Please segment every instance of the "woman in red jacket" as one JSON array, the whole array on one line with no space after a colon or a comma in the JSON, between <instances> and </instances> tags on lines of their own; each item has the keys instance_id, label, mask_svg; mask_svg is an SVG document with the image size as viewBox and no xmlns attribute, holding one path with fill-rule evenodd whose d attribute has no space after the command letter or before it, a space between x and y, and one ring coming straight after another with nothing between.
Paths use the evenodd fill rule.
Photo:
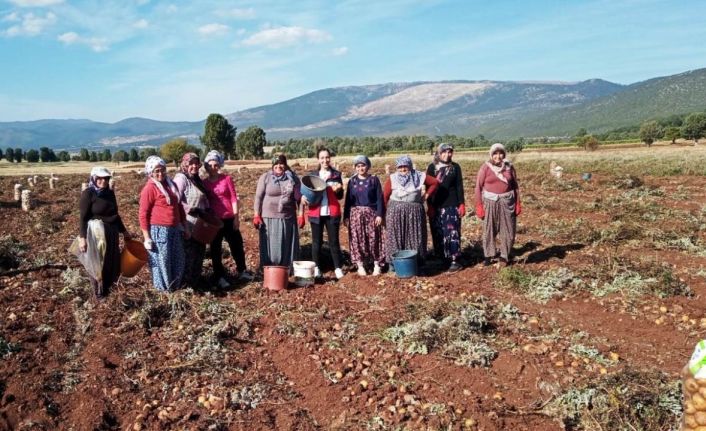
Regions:
<instances>
[{"instance_id":1,"label":"woman in red jacket","mask_svg":"<svg viewBox=\"0 0 706 431\"><path fill-rule=\"evenodd\" d=\"M482 241L484 253L484 265L490 265L493 258L499 253L501 263L506 266L511 263L511 251L514 244L516 232L516 217L521 214L521 208L517 178L515 170L512 164L506 160L506 150L502 144L497 143L492 145L489 152L490 160L486 161L480 168L477 175L475 191L476 215L483 220L483 236ZM500 242L499 251L496 245L496 240L499 236Z\"/></svg>"},{"instance_id":2,"label":"woman in red jacket","mask_svg":"<svg viewBox=\"0 0 706 431\"><path fill-rule=\"evenodd\" d=\"M157 156L149 156L145 163L145 171L149 178L141 192L139 217L140 225L144 238L144 244L149 256L149 263L154 286L160 291L166 292L180 288L185 266L183 239L191 237L187 224L184 209L180 202L178 190L173 182L166 176L166 162Z\"/></svg>"},{"instance_id":3,"label":"woman in red jacket","mask_svg":"<svg viewBox=\"0 0 706 431\"><path fill-rule=\"evenodd\" d=\"M309 174L317 176L326 182L327 186L323 197L320 203L315 205L309 204L308 218L311 224L312 238L312 259L316 264L315 277L321 277L320 264L320 252L323 239L324 226L327 231L328 241L333 263L335 268L334 272L337 279L341 279L344 275L342 269L342 256L340 247L339 234L342 212L339 200L343 198L343 185L341 173L331 166L331 152L326 148L320 148L317 154L319 165L318 169ZM307 203L304 196L303 201Z\"/></svg>"}]
</instances>

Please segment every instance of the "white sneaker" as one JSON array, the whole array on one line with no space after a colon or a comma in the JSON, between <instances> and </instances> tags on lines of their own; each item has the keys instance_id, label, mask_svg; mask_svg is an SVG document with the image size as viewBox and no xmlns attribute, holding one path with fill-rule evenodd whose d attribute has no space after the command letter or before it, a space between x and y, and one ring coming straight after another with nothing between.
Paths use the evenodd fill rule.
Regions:
<instances>
[{"instance_id":1,"label":"white sneaker","mask_svg":"<svg viewBox=\"0 0 706 431\"><path fill-rule=\"evenodd\" d=\"M374 266L373 272L372 274L373 276L377 276L381 275L381 267L376 263Z\"/></svg>"},{"instance_id":2,"label":"white sneaker","mask_svg":"<svg viewBox=\"0 0 706 431\"><path fill-rule=\"evenodd\" d=\"M366 276L367 274L365 269L363 265L361 264L358 265L357 274L360 276Z\"/></svg>"},{"instance_id":3,"label":"white sneaker","mask_svg":"<svg viewBox=\"0 0 706 431\"><path fill-rule=\"evenodd\" d=\"M334 272L337 279L340 279L344 277L344 273L343 272L340 268L336 268Z\"/></svg>"},{"instance_id":4,"label":"white sneaker","mask_svg":"<svg viewBox=\"0 0 706 431\"><path fill-rule=\"evenodd\" d=\"M317 278L321 278L322 276L322 275L317 265L314 269L314 277Z\"/></svg>"},{"instance_id":5,"label":"white sneaker","mask_svg":"<svg viewBox=\"0 0 706 431\"><path fill-rule=\"evenodd\" d=\"M230 283L226 281L222 276L218 281L217 284L219 288L224 289L230 287Z\"/></svg>"}]
</instances>

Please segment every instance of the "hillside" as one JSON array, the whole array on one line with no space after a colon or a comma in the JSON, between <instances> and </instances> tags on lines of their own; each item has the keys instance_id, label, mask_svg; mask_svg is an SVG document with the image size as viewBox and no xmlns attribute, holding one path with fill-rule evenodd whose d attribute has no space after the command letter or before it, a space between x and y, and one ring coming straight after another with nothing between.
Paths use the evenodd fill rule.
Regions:
<instances>
[{"instance_id":1,"label":"hillside","mask_svg":"<svg viewBox=\"0 0 706 431\"><path fill-rule=\"evenodd\" d=\"M470 136L481 134L494 138L499 138L570 135L580 128L596 133L620 127L636 125L645 120L706 109L706 68L675 75L657 78L625 86L598 79L572 83L561 82L453 81L397 83L322 89L286 101L227 114L226 118L241 131L254 124L264 128L269 139L280 139L325 136L405 135L416 134L435 135L452 134ZM113 148L150 145L158 145L174 137L185 136L194 141L203 133L204 122L168 122L139 118L130 118L112 124L85 120L46 120L0 123L0 148L36 148L47 146L56 149L76 150L82 147L97 149L107 146Z\"/></svg>"},{"instance_id":2,"label":"hillside","mask_svg":"<svg viewBox=\"0 0 706 431\"><path fill-rule=\"evenodd\" d=\"M265 128L270 138L345 135L436 134L450 133L459 134L472 134L479 125L499 121L516 121L537 112L545 112L561 107L571 106L620 91L624 86L597 79L575 83L472 81L424 82L405 84L394 83L377 86L352 87L324 90L274 105L269 105L231 114L227 117L241 128L255 123Z\"/></svg>"},{"instance_id":3,"label":"hillside","mask_svg":"<svg viewBox=\"0 0 706 431\"><path fill-rule=\"evenodd\" d=\"M486 133L494 132L503 136L518 136L563 135L570 134L582 127L593 133L602 132L624 126L639 124L645 120L665 117L675 114L681 114L706 110L706 68L670 76L657 78L633 84L620 91L607 96L588 101L576 106L528 116L517 122L503 124L495 122L478 130Z\"/></svg>"}]
</instances>

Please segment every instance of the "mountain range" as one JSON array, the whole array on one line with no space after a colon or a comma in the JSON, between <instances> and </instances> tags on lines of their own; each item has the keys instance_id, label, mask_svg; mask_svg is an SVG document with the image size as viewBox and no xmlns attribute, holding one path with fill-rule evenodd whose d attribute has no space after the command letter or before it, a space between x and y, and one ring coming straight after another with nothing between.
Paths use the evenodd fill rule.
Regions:
<instances>
[{"instance_id":1,"label":"mountain range","mask_svg":"<svg viewBox=\"0 0 706 431\"><path fill-rule=\"evenodd\" d=\"M628 85L623 85L597 79L571 83L562 82L474 81L469 80L396 83L323 89L281 102L224 115L241 131L251 125L258 125L266 131L268 139L327 136L404 135L416 134L433 135L452 134L473 136L481 133L491 138L551 136L569 136L582 127L592 133L638 124L649 119L706 110L706 68L675 75L660 77ZM122 148L158 145L174 137L186 137L195 143L203 132L204 122L169 122L138 118L129 118L113 124L85 120L45 120L0 123L0 147L36 148L45 146L56 149L76 150L80 148L98 149L107 147Z\"/></svg>"}]
</instances>

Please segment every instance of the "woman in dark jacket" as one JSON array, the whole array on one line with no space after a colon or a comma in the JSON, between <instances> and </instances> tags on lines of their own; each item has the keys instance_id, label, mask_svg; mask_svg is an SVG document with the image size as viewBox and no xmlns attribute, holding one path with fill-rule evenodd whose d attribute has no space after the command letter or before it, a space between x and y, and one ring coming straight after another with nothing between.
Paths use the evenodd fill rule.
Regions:
<instances>
[{"instance_id":1,"label":"woman in dark jacket","mask_svg":"<svg viewBox=\"0 0 706 431\"><path fill-rule=\"evenodd\" d=\"M307 203L304 196L302 200L309 206L308 216L311 224L312 236L312 259L316 264L315 277L320 277L320 251L323 238L324 226L327 231L329 245L335 270L336 279L341 279L344 275L342 269L342 257L339 239L339 233L342 215L341 207L339 200L343 198L343 183L341 173L331 166L331 155L329 150L321 147L318 152L319 169L309 173L324 180L327 186L321 202L315 205Z\"/></svg>"},{"instance_id":2,"label":"woman in dark jacket","mask_svg":"<svg viewBox=\"0 0 706 431\"><path fill-rule=\"evenodd\" d=\"M118 278L120 274L120 262L119 233L123 234L123 239L129 239L130 235L127 231L118 212L117 200L113 191L109 187L111 174L105 167L94 167L90 172L89 187L82 192L79 203L80 219L79 250L84 254L88 249L87 238L90 220L98 220L102 222L105 238L105 249L100 280L89 275L89 280L97 298L102 298L108 294L111 286Z\"/></svg>"},{"instance_id":3,"label":"woman in dark jacket","mask_svg":"<svg viewBox=\"0 0 706 431\"><path fill-rule=\"evenodd\" d=\"M449 260L448 272L455 272L462 269L459 259L461 252L461 221L465 214L465 206L463 182L461 167L456 163L452 161L453 153L453 146L443 142L438 148L433 161L427 168L427 175L434 177L438 180L439 185L435 194L428 202L428 213L435 256Z\"/></svg>"}]
</instances>

